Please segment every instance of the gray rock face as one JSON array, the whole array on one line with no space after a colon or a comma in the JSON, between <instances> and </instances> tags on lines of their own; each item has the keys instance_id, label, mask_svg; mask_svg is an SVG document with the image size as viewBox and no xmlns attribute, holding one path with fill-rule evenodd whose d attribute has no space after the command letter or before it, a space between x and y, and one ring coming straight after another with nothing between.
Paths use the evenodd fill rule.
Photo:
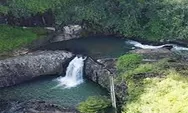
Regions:
<instances>
[{"instance_id":1,"label":"gray rock face","mask_svg":"<svg viewBox=\"0 0 188 113\"><path fill-rule=\"evenodd\" d=\"M174 56L173 52L167 49L163 48L159 49L137 49L130 52L132 53L136 53L141 55L145 58L143 59L150 59L157 60L165 58L169 58Z\"/></svg>"},{"instance_id":2,"label":"gray rock face","mask_svg":"<svg viewBox=\"0 0 188 113\"><path fill-rule=\"evenodd\" d=\"M82 27L79 25L71 25L63 27L63 32L59 33L56 37L53 38L51 42L56 42L68 40L76 38L79 38L80 36L81 30L82 32Z\"/></svg>"},{"instance_id":3,"label":"gray rock face","mask_svg":"<svg viewBox=\"0 0 188 113\"><path fill-rule=\"evenodd\" d=\"M108 77L113 76L115 77L113 78L116 78L118 74L117 73L116 74L117 70L115 66L116 59L100 59L96 61L92 60L94 59L88 58L85 62L85 76L94 82L105 88L109 91L110 91L110 78ZM123 101L125 97L126 93L126 91L127 87L125 83L121 83L117 84L115 82L115 90L116 94L121 101Z\"/></svg>"},{"instance_id":4,"label":"gray rock face","mask_svg":"<svg viewBox=\"0 0 188 113\"><path fill-rule=\"evenodd\" d=\"M4 87L13 85L17 84L26 80L29 80L35 77L37 77L43 75L57 74L63 71L63 64L67 63L67 62L73 55L72 53L64 51L41 51L32 53L22 56L20 56L4 60L0 60L0 87Z\"/></svg>"},{"instance_id":5,"label":"gray rock face","mask_svg":"<svg viewBox=\"0 0 188 113\"><path fill-rule=\"evenodd\" d=\"M88 58L85 62L85 69L86 77L105 88L110 89L110 84L109 86L110 82L109 80L110 72L106 69L104 67L104 66L98 63L92 59L90 58Z\"/></svg>"}]
</instances>

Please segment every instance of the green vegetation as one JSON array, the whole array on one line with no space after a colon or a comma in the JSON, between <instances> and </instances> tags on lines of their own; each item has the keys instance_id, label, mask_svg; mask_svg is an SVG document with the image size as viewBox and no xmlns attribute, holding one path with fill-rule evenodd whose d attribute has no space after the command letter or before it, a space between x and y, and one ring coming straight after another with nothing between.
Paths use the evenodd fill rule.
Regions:
<instances>
[{"instance_id":1,"label":"green vegetation","mask_svg":"<svg viewBox=\"0 0 188 113\"><path fill-rule=\"evenodd\" d=\"M52 11L54 15L56 20L56 24L63 25L67 24L80 23L84 23L88 28L93 30L93 32L108 32L113 33L120 34L127 37L136 37L145 38L149 40L159 41L161 39L165 40L182 39L188 39L188 26L187 28L188 20L188 6L187 8L188 0L78 0L18 0L7 0L7 2L0 6L0 12L7 14L7 11L12 12L10 13L17 17L26 17L31 16L37 14L41 14L50 10Z\"/></svg>"},{"instance_id":2,"label":"green vegetation","mask_svg":"<svg viewBox=\"0 0 188 113\"><path fill-rule=\"evenodd\" d=\"M8 14L9 8L0 4L0 14Z\"/></svg>"},{"instance_id":3,"label":"green vegetation","mask_svg":"<svg viewBox=\"0 0 188 113\"><path fill-rule=\"evenodd\" d=\"M80 103L78 107L78 110L82 113L101 113L105 112L106 109L111 106L111 104L110 100L105 97L95 96L91 96L93 97L89 97L86 101Z\"/></svg>"},{"instance_id":4,"label":"green vegetation","mask_svg":"<svg viewBox=\"0 0 188 113\"><path fill-rule=\"evenodd\" d=\"M134 65L134 68L122 68L123 67L123 62L125 61L125 67L127 66L127 61L122 59L123 56L118 59L118 62L122 62L122 66L117 66L119 70L119 74L120 76L116 79L116 83L122 82L122 80L126 82L128 88L127 92L128 94L124 103L122 112L125 113L186 113L188 110L188 103L186 102L188 99L188 79L186 70L180 70L180 69L179 65L177 70L173 65L174 64L170 64L169 59L163 59L157 62L149 63L142 63L138 64L138 63L134 64L135 59L134 57L129 57L133 54L129 54L126 59L129 59Z\"/></svg>"},{"instance_id":5,"label":"green vegetation","mask_svg":"<svg viewBox=\"0 0 188 113\"><path fill-rule=\"evenodd\" d=\"M129 98L131 98L126 102L128 103L124 106L124 110L123 113L187 113L188 109L188 102L187 104L188 98L188 77L186 76L180 75L178 72L171 70L170 71L165 78L160 78L156 77L152 78L146 78L139 82L139 84L136 89L132 89L132 92ZM140 95L136 98L132 95Z\"/></svg>"},{"instance_id":6,"label":"green vegetation","mask_svg":"<svg viewBox=\"0 0 188 113\"><path fill-rule=\"evenodd\" d=\"M0 31L1 29L0 36L0 52L9 51L19 48L28 44L29 44L40 36L46 34L44 33L48 33L43 29L41 28L37 28L37 30L34 28L29 28L25 29L21 27L16 27L4 25L0 25Z\"/></svg>"},{"instance_id":7,"label":"green vegetation","mask_svg":"<svg viewBox=\"0 0 188 113\"><path fill-rule=\"evenodd\" d=\"M127 54L125 55L120 57L117 62L117 68L121 71L125 71L123 70L127 71L131 69L135 68L141 63L142 59L142 57L140 55L136 54Z\"/></svg>"}]
</instances>

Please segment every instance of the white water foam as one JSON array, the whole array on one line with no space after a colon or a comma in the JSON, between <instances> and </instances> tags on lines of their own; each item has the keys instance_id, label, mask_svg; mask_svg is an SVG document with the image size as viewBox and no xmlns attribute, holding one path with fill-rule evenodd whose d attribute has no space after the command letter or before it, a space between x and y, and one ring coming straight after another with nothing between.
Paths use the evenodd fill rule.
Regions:
<instances>
[{"instance_id":1,"label":"white water foam","mask_svg":"<svg viewBox=\"0 0 188 113\"><path fill-rule=\"evenodd\" d=\"M129 40L125 42L125 43L133 45L138 48L147 49L158 49L168 45L172 45L173 46L172 50L179 51L188 51L188 48L180 46L173 44L166 44L157 46L149 45L145 45L141 43L136 41Z\"/></svg>"},{"instance_id":2,"label":"white water foam","mask_svg":"<svg viewBox=\"0 0 188 113\"><path fill-rule=\"evenodd\" d=\"M60 83L55 87L70 88L75 87L80 84L84 82L83 77L83 73L84 61L86 58L79 57L75 57L69 64L67 68L65 77L60 77L56 80Z\"/></svg>"},{"instance_id":3,"label":"white water foam","mask_svg":"<svg viewBox=\"0 0 188 113\"><path fill-rule=\"evenodd\" d=\"M140 44L142 43L135 41L129 40L125 42L128 44L130 44L135 46L136 47L144 49L158 49L163 47L165 45L156 46L148 45Z\"/></svg>"},{"instance_id":4,"label":"white water foam","mask_svg":"<svg viewBox=\"0 0 188 113\"><path fill-rule=\"evenodd\" d=\"M182 51L188 51L188 48L180 46L174 45L173 48L173 50Z\"/></svg>"}]
</instances>

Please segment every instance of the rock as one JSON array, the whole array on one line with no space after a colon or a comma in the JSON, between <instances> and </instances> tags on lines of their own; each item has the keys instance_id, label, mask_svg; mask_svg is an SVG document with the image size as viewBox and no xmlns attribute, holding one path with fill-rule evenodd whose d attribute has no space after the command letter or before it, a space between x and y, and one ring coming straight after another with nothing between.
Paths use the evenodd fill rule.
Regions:
<instances>
[{"instance_id":1,"label":"rock","mask_svg":"<svg viewBox=\"0 0 188 113\"><path fill-rule=\"evenodd\" d=\"M108 77L113 76L115 77L113 78L116 78L118 74L117 73L116 74L117 70L115 66L116 59L100 59L96 61L95 62L92 58L88 58L85 62L85 76L89 79L98 84L104 88L106 88L109 92L110 90L110 78ZM123 81L122 83L116 84L115 85L115 91L117 96L122 103L124 99L126 94L126 90L127 88L125 83Z\"/></svg>"},{"instance_id":2,"label":"rock","mask_svg":"<svg viewBox=\"0 0 188 113\"><path fill-rule=\"evenodd\" d=\"M108 69L110 72L117 73L116 63L117 59L118 58L107 58L103 59L98 59L97 62L98 62L104 66L104 68Z\"/></svg>"},{"instance_id":3,"label":"rock","mask_svg":"<svg viewBox=\"0 0 188 113\"><path fill-rule=\"evenodd\" d=\"M2 87L14 85L33 78L36 77L43 75L46 75L57 74L63 71L65 71L63 68L63 64L65 65L73 56L73 54L69 52L63 51L37 51L39 52L35 52L22 56L15 57L3 60L0 60L0 87Z\"/></svg>"},{"instance_id":4,"label":"rock","mask_svg":"<svg viewBox=\"0 0 188 113\"><path fill-rule=\"evenodd\" d=\"M98 63L92 59L90 58L88 58L85 62L85 73L87 74L85 74L87 78L88 78L94 82L107 89L110 89L109 83L110 85L109 80L110 73L107 69L106 70L102 64Z\"/></svg>"},{"instance_id":5,"label":"rock","mask_svg":"<svg viewBox=\"0 0 188 113\"><path fill-rule=\"evenodd\" d=\"M0 104L7 107L3 109L0 109L0 112L3 113L78 113L78 111L73 108L64 107L54 104L43 101L33 100L28 100L30 101L18 102L14 101ZM4 104L6 105L3 105Z\"/></svg>"},{"instance_id":6,"label":"rock","mask_svg":"<svg viewBox=\"0 0 188 113\"><path fill-rule=\"evenodd\" d=\"M21 48L17 50L14 50L12 54L14 56L26 55L25 54L29 53L29 49L27 48Z\"/></svg>"},{"instance_id":7,"label":"rock","mask_svg":"<svg viewBox=\"0 0 188 113\"><path fill-rule=\"evenodd\" d=\"M173 46L172 44L165 44L162 48L170 50L174 47Z\"/></svg>"},{"instance_id":8,"label":"rock","mask_svg":"<svg viewBox=\"0 0 188 113\"><path fill-rule=\"evenodd\" d=\"M52 31L56 31L57 30L53 27L44 27L44 29Z\"/></svg>"},{"instance_id":9,"label":"rock","mask_svg":"<svg viewBox=\"0 0 188 113\"><path fill-rule=\"evenodd\" d=\"M81 30L82 32L82 27L79 25L71 25L63 27L63 32L60 33L50 41L52 42L56 42L68 40L76 38L79 38L80 36Z\"/></svg>"},{"instance_id":10,"label":"rock","mask_svg":"<svg viewBox=\"0 0 188 113\"><path fill-rule=\"evenodd\" d=\"M159 49L138 49L131 51L131 53L135 53L140 54L142 55L144 59L157 60L165 58L169 58L174 57L174 56L173 52L167 49L163 48Z\"/></svg>"}]
</instances>

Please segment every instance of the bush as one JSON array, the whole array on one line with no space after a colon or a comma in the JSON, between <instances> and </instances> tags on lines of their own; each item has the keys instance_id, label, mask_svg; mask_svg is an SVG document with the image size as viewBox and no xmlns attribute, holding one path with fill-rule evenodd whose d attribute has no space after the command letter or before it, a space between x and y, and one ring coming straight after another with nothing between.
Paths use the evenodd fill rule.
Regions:
<instances>
[{"instance_id":1,"label":"bush","mask_svg":"<svg viewBox=\"0 0 188 113\"><path fill-rule=\"evenodd\" d=\"M125 55L124 55L118 58L117 64L116 64L119 71L124 71L122 72L126 71L136 68L141 62L142 61L142 57L140 55L136 54L127 54Z\"/></svg>"},{"instance_id":2,"label":"bush","mask_svg":"<svg viewBox=\"0 0 188 113\"><path fill-rule=\"evenodd\" d=\"M80 103L78 107L78 110L82 113L101 113L105 112L106 108L107 108L111 106L111 102L105 97L95 96L91 96L93 97L89 97L86 101Z\"/></svg>"}]
</instances>

